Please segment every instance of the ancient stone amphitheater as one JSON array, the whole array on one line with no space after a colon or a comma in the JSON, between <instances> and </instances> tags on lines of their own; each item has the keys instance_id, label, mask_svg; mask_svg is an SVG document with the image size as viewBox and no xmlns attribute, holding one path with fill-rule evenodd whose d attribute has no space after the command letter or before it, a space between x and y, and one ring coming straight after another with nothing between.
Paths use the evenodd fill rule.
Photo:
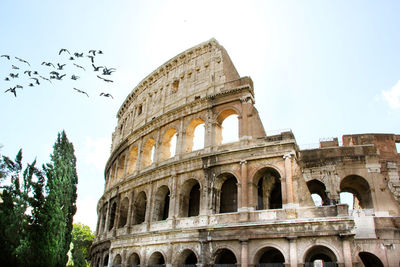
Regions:
<instances>
[{"instance_id":1,"label":"ancient stone amphitheater","mask_svg":"<svg viewBox=\"0 0 400 267\"><path fill-rule=\"evenodd\" d=\"M194 266L254 266L398 266L400 259L400 195L399 172L400 155L395 148L400 141L400 135L386 134L344 135L340 146L337 138L321 141L318 148L300 150L291 131L278 132L267 136L257 112L252 80L248 77L240 77L224 48L213 38L174 57L145 78L127 97L117 114L118 125L113 134L111 155L105 167L105 190L97 206L98 220L96 237L90 251L92 266L133 266L137 265ZM223 121L232 115L237 119L238 141L223 143ZM354 205L340 204L344 191L353 199ZM203 138L194 137L202 132Z\"/></svg>"}]
</instances>

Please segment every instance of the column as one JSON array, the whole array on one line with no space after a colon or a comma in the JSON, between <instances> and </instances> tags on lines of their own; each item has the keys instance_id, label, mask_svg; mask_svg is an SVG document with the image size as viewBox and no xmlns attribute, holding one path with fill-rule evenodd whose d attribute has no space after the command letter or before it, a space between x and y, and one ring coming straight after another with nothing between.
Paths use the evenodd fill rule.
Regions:
<instances>
[{"instance_id":1,"label":"column","mask_svg":"<svg viewBox=\"0 0 400 267\"><path fill-rule=\"evenodd\" d=\"M241 267L248 267L248 240L242 240L240 241L241 247Z\"/></svg>"},{"instance_id":2,"label":"column","mask_svg":"<svg viewBox=\"0 0 400 267\"><path fill-rule=\"evenodd\" d=\"M289 241L289 257L290 267L296 267L298 266L297 259L297 237L295 236L289 236L285 238Z\"/></svg>"},{"instance_id":3,"label":"column","mask_svg":"<svg viewBox=\"0 0 400 267\"><path fill-rule=\"evenodd\" d=\"M184 122L182 117L180 120L179 130L178 128L177 131L177 139L175 153L176 155L180 155L184 153L185 147L185 138L186 132L184 128Z\"/></svg>"},{"instance_id":4,"label":"column","mask_svg":"<svg viewBox=\"0 0 400 267\"><path fill-rule=\"evenodd\" d=\"M127 224L127 232L129 235L131 227L132 223L132 216L133 208L132 210L133 202L134 194L133 190L132 190L129 195L130 195L129 200L128 214L126 215L128 216L127 219L126 226Z\"/></svg>"},{"instance_id":5,"label":"column","mask_svg":"<svg viewBox=\"0 0 400 267\"><path fill-rule=\"evenodd\" d=\"M285 173L286 187L287 203L289 204L293 204L294 202L293 194L292 175L292 169L291 154L287 153L289 154L285 154L283 157L285 161Z\"/></svg>"},{"instance_id":6,"label":"column","mask_svg":"<svg viewBox=\"0 0 400 267\"><path fill-rule=\"evenodd\" d=\"M352 257L350 244L349 237L354 235L345 235L341 236L343 241L342 242L343 250L344 266L347 267L352 267Z\"/></svg>"}]
</instances>

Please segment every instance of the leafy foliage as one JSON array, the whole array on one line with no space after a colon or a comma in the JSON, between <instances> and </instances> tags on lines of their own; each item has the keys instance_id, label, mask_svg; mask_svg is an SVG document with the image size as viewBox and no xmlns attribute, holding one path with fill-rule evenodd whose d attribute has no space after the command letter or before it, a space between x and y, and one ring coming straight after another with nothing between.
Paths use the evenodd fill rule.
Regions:
<instances>
[{"instance_id":1,"label":"leafy foliage","mask_svg":"<svg viewBox=\"0 0 400 267\"><path fill-rule=\"evenodd\" d=\"M18 153L14 161L5 156L0 159L0 173L3 177L1 186L0 217L0 256L2 263L9 266L65 266L68 260L67 254L71 240L72 222L76 209L75 203L77 198L76 189L77 183L76 162L73 146L68 140L64 131L57 137L50 163L44 166L42 170L36 167L36 160L29 164L23 170L22 157L22 149Z\"/></svg>"},{"instance_id":2,"label":"leafy foliage","mask_svg":"<svg viewBox=\"0 0 400 267\"><path fill-rule=\"evenodd\" d=\"M72 261L74 267L85 267L89 266L89 249L94 239L94 234L89 227L89 226L79 223L73 225L72 236L72 242L73 246L72 251Z\"/></svg>"}]
</instances>

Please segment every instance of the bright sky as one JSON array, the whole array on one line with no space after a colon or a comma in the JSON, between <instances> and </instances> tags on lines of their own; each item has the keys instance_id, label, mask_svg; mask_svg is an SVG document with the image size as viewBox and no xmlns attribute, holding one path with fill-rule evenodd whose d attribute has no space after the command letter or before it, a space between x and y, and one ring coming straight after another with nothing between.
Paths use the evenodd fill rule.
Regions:
<instances>
[{"instance_id":1,"label":"bright sky","mask_svg":"<svg viewBox=\"0 0 400 267\"><path fill-rule=\"evenodd\" d=\"M58 132L64 129L75 146L79 179L78 192L78 211L73 220L89 225L94 231L96 224L96 204L104 189L104 165L109 155L111 135L117 122L116 113L127 95L140 81L164 62L187 49L213 37L226 48L241 76L251 76L254 82L256 103L266 131L291 128L299 145L318 143L319 138L340 137L344 134L375 132L400 134L400 1L225 1L134 1L128 0L112 1L86 0L54 1L2 0L0 4L0 55L7 54L13 57L9 61L0 56L0 91L1 122L0 141L2 154L14 157L19 149L23 148L25 159L30 162L36 157L40 163L47 162ZM97 79L87 58L75 62L85 67L86 71L73 67L66 54L58 55L59 48L66 48L72 52L87 52L91 49L103 50L104 54L96 57L96 64L118 69L110 77L115 83L107 83ZM22 71L30 69L46 75L53 68L40 65L43 61L70 63L65 69L69 76L73 73L81 77L77 82L66 77L61 81L41 81L41 86L27 87L31 81ZM3 81L9 73L19 71L11 69L12 63L20 68L19 78ZM17 90L18 97L3 92L17 83L25 87ZM31 68L16 60L14 56L30 61ZM102 92L112 93L114 99L98 96ZM74 91L73 87L86 91L90 97Z\"/></svg>"}]
</instances>

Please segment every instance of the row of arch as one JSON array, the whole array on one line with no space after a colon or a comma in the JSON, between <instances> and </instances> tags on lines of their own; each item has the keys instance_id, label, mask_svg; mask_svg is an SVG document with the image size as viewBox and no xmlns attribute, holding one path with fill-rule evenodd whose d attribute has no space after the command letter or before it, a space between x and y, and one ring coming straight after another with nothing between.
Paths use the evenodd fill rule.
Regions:
<instances>
[{"instance_id":1,"label":"row of arch","mask_svg":"<svg viewBox=\"0 0 400 267\"><path fill-rule=\"evenodd\" d=\"M112 165L108 172L106 184L113 184L126 175L132 174L136 170L150 166L153 162L164 161L174 156L178 153L188 153L195 150L203 149L206 143L206 139L210 139L206 135L207 131L206 126L205 119L198 117L191 120L184 129L179 132L179 122L172 123L170 127L163 131L159 140L153 133L146 137L141 143L137 142L131 146L128 150L119 156ZM239 126L238 117L240 113L233 109L228 109L221 112L218 117L215 126L215 144L219 145L226 142L237 141L239 136ZM181 140L178 136L182 136Z\"/></svg>"},{"instance_id":2,"label":"row of arch","mask_svg":"<svg viewBox=\"0 0 400 267\"><path fill-rule=\"evenodd\" d=\"M338 266L338 258L332 250L326 246L322 245L315 245L306 251L303 257L303 262L305 267L320 266L326 266L331 267ZM254 257L252 265L255 265L261 267L284 267L289 261L288 257L283 254L280 250L274 247L268 246L258 250ZM130 254L125 263L128 266L147 266L165 266L166 262L166 259L163 253L159 251L154 251L144 265L138 252L134 252ZM216 251L213 256L213 264L220 265L234 266L239 263L238 258L233 251L228 248L221 248ZM199 256L192 249L184 249L179 255L176 264L187 267L194 266L200 262ZM384 266L381 260L372 253L363 251L358 254L365 267L382 267ZM116 254L111 265L116 267L123 265L123 260L120 254ZM106 255L104 259L103 266L107 266L109 264L108 259L108 255ZM95 267L100 267L101 260L98 259Z\"/></svg>"},{"instance_id":3,"label":"row of arch","mask_svg":"<svg viewBox=\"0 0 400 267\"><path fill-rule=\"evenodd\" d=\"M168 185L163 184L158 187L152 195L149 195L145 189L130 197L127 195L119 201L117 199L109 201L110 207L106 202L99 212L98 233L109 231L114 228L119 228L129 225L135 225L143 223L146 221L160 221L168 219L172 214L170 207L171 197L171 191ZM253 198L257 210L272 209L278 209L282 208L282 194L281 177L278 171L270 167L266 167L259 170L255 175L253 179L256 181L257 193ZM214 213L229 213L238 211L238 181L235 175L231 173L222 173L215 178L213 185L212 201ZM191 178L187 180L180 186L176 196L178 203L178 214L174 214L177 217L191 217L200 215L201 209L205 204L204 196L209 193L204 191L204 187L199 180ZM147 211L152 208L151 212Z\"/></svg>"}]
</instances>

